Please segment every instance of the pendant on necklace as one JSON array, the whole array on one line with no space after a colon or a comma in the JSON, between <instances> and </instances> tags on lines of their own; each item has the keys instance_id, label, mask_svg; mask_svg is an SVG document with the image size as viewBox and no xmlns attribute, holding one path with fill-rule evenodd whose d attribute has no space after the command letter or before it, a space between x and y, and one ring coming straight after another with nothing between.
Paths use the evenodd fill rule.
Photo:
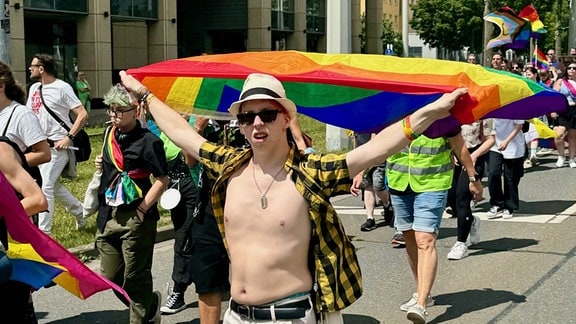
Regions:
<instances>
[{"instance_id":1,"label":"pendant on necklace","mask_svg":"<svg viewBox=\"0 0 576 324\"><path fill-rule=\"evenodd\" d=\"M267 202L267 198L265 196L261 196L260 200L261 204L261 208L264 209L266 209L268 206Z\"/></svg>"}]
</instances>

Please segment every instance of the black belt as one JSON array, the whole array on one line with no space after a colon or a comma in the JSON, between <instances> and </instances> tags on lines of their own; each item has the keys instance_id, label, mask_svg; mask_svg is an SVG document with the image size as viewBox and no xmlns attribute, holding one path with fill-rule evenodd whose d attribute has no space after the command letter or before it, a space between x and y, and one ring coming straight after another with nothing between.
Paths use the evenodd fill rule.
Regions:
<instances>
[{"instance_id":1,"label":"black belt","mask_svg":"<svg viewBox=\"0 0 576 324\"><path fill-rule=\"evenodd\" d=\"M285 320L303 318L307 310L311 308L308 298L303 300L285 304L274 306L274 310L275 318ZM232 300L231 301L230 308L245 320L272 320L271 306L257 306L241 305Z\"/></svg>"}]
</instances>

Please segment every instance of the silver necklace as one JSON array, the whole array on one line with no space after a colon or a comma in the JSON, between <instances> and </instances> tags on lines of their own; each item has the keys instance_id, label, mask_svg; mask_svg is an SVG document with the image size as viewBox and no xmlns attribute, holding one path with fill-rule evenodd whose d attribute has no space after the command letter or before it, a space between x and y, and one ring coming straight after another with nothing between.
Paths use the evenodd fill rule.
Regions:
<instances>
[{"instance_id":1,"label":"silver necklace","mask_svg":"<svg viewBox=\"0 0 576 324\"><path fill-rule=\"evenodd\" d=\"M263 193L259 186L256 180L255 173L255 167L253 162L253 178L256 186L261 195L260 200L261 207L262 209L266 209L268 207L268 203L266 195L271 188L272 185L276 182L276 178L284 168L284 164L282 166L274 176L272 181L265 191Z\"/></svg>"}]
</instances>

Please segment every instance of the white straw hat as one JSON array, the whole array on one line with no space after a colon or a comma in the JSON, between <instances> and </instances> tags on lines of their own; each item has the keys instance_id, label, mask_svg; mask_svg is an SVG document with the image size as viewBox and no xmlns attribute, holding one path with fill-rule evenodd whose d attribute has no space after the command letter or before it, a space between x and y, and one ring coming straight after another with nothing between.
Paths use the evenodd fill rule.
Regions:
<instances>
[{"instance_id":1,"label":"white straw hat","mask_svg":"<svg viewBox=\"0 0 576 324\"><path fill-rule=\"evenodd\" d=\"M274 100L281 104L286 110L290 118L294 118L296 114L296 105L291 100L287 99L283 85L278 79L270 75L257 73L252 73L245 80L239 100L235 102L230 106L229 111L234 117L238 114L241 104L246 101L260 99L265 99Z\"/></svg>"}]
</instances>

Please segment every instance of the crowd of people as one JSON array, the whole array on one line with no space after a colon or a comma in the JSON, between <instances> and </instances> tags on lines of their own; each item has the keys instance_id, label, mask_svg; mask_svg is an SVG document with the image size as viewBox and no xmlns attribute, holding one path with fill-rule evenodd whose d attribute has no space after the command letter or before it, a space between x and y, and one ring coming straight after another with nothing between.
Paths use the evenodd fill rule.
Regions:
<instances>
[{"instance_id":1,"label":"crowd of people","mask_svg":"<svg viewBox=\"0 0 576 324\"><path fill-rule=\"evenodd\" d=\"M377 133L355 135L355 147L347 153L318 155L298 125L296 105L287 97L282 83L270 75L254 73L246 78L239 99L229 107L233 122L183 116L171 109L136 79L122 70L120 83L112 86L103 98L110 124L105 131L103 148L93 161L102 174L98 195L95 243L101 258L100 274L125 289L131 300L120 299L130 309L130 323L160 322L162 314L174 314L186 308L184 293L191 284L195 284L201 323L219 323L223 293L230 292L229 308L224 313L224 323L269 322L280 320L302 323L343 323L341 311L362 296L362 281L357 254L329 199L337 195L362 193L367 216L360 231L376 230L375 207L381 202L385 224L395 228L394 242L405 247L416 290L400 308L413 323L426 323L427 308L434 304L432 293L438 263L436 241L445 210L458 219L458 237L447 258L456 261L468 256L468 246L479 242L480 219L471 213L474 203L483 199L482 177L487 173L490 198L489 218L512 218L519 205L518 185L525 169L537 165L538 137L531 123L523 120L487 119L452 129L445 137L432 139L421 134L431 123L448 115L456 100L468 90L459 88ZM35 54L29 68L32 84L26 96L7 65L0 63L0 130L11 146L0 145L0 149L24 167L43 197L37 200L38 190L22 189L28 178L14 179L21 171L0 165L0 170L20 194L30 216L37 214L37 226L47 235L51 234L55 203L58 199L76 219L76 230L86 225L82 203L60 183L75 135L87 124L91 89L83 72L78 72L77 94L69 84L57 78L54 58L46 54ZM557 166L576 167L576 62L567 62L564 70L551 59L548 71L514 62L506 63L499 52L492 57L492 68L518 73L564 94L570 104L569 112L540 117L556 132ZM165 300L159 291L154 291L152 274L153 252L160 212L158 204L168 204L175 232L172 283ZM15 296L13 310L30 324L35 322L31 287L6 283L1 285ZM471 53L467 62L477 64L475 56ZM564 141L568 142L568 157L564 157ZM177 196L162 196L173 190ZM64 128L53 115L64 121Z\"/></svg>"}]
</instances>

